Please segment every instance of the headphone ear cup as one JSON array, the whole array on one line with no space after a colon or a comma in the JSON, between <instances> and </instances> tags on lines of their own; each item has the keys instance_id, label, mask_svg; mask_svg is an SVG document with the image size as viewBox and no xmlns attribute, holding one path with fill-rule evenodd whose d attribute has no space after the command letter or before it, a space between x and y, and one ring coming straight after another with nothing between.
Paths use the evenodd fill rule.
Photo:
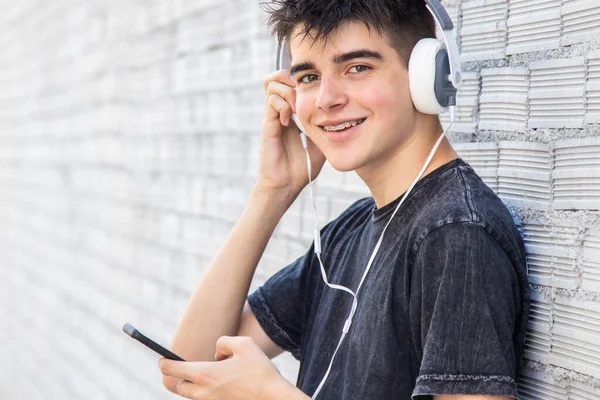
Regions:
<instances>
[{"instance_id":1,"label":"headphone ear cup","mask_svg":"<svg viewBox=\"0 0 600 400\"><path fill-rule=\"evenodd\" d=\"M435 93L436 69L436 58L440 50L445 49L444 42L431 38L420 39L413 49L410 56L408 69L410 94L415 108L422 113L436 115L446 112L447 108L440 105Z\"/></svg>"}]
</instances>

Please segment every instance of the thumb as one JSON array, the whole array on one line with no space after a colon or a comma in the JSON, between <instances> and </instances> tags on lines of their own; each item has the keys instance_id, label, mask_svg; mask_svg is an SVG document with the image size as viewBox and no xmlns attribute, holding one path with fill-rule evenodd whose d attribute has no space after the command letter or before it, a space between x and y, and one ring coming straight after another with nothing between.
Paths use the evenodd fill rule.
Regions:
<instances>
[{"instance_id":1,"label":"thumb","mask_svg":"<svg viewBox=\"0 0 600 400\"><path fill-rule=\"evenodd\" d=\"M216 346L215 361L221 361L230 358L235 354L233 349L235 342L236 337L222 336L217 341Z\"/></svg>"}]
</instances>

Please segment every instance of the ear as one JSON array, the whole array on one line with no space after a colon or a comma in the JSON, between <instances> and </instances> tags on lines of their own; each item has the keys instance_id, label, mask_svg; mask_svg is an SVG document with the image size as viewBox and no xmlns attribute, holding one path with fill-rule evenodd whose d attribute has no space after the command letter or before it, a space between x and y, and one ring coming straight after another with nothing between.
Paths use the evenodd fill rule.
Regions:
<instances>
[{"instance_id":1,"label":"ear","mask_svg":"<svg viewBox=\"0 0 600 400\"><path fill-rule=\"evenodd\" d=\"M409 85L412 101L418 111L427 114L440 114L447 111L447 108L440 105L435 93L436 71L436 59L439 53L444 47L444 42L431 38L426 38L419 41L413 49L410 56L408 69L409 77Z\"/></svg>"}]
</instances>

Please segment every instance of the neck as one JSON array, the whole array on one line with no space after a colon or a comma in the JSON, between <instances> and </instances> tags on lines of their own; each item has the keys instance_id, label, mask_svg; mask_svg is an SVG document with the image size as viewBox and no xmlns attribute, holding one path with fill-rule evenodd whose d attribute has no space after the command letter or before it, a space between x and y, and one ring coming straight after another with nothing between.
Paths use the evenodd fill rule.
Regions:
<instances>
[{"instance_id":1,"label":"neck","mask_svg":"<svg viewBox=\"0 0 600 400\"><path fill-rule=\"evenodd\" d=\"M434 145L443 131L437 118L430 118L431 123L421 124L421 128L414 131L400 144L396 150L377 162L355 171L367 185L375 201L377 208L383 207L396 199L408 189L424 165ZM446 138L444 138L435 153L429 165L420 179L450 161L456 159L458 156Z\"/></svg>"}]
</instances>

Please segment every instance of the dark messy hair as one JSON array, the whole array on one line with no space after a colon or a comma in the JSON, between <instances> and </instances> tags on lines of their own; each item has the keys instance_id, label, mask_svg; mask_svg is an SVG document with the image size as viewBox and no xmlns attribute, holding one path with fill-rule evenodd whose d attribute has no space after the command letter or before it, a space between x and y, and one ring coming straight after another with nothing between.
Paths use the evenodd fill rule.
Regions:
<instances>
[{"instance_id":1,"label":"dark messy hair","mask_svg":"<svg viewBox=\"0 0 600 400\"><path fill-rule=\"evenodd\" d=\"M417 42L423 38L435 38L435 21L425 6L425 0L268 0L261 3L261 8L269 14L268 25L272 29L271 34L277 35L278 41L284 39L289 43L291 34L298 24L302 24L303 28L300 34L313 40L313 43L322 39L326 42L342 23L352 21L358 21L364 23L369 30L373 28L381 35L388 38L390 45L396 49L401 59L407 67L411 51Z\"/></svg>"}]
</instances>

